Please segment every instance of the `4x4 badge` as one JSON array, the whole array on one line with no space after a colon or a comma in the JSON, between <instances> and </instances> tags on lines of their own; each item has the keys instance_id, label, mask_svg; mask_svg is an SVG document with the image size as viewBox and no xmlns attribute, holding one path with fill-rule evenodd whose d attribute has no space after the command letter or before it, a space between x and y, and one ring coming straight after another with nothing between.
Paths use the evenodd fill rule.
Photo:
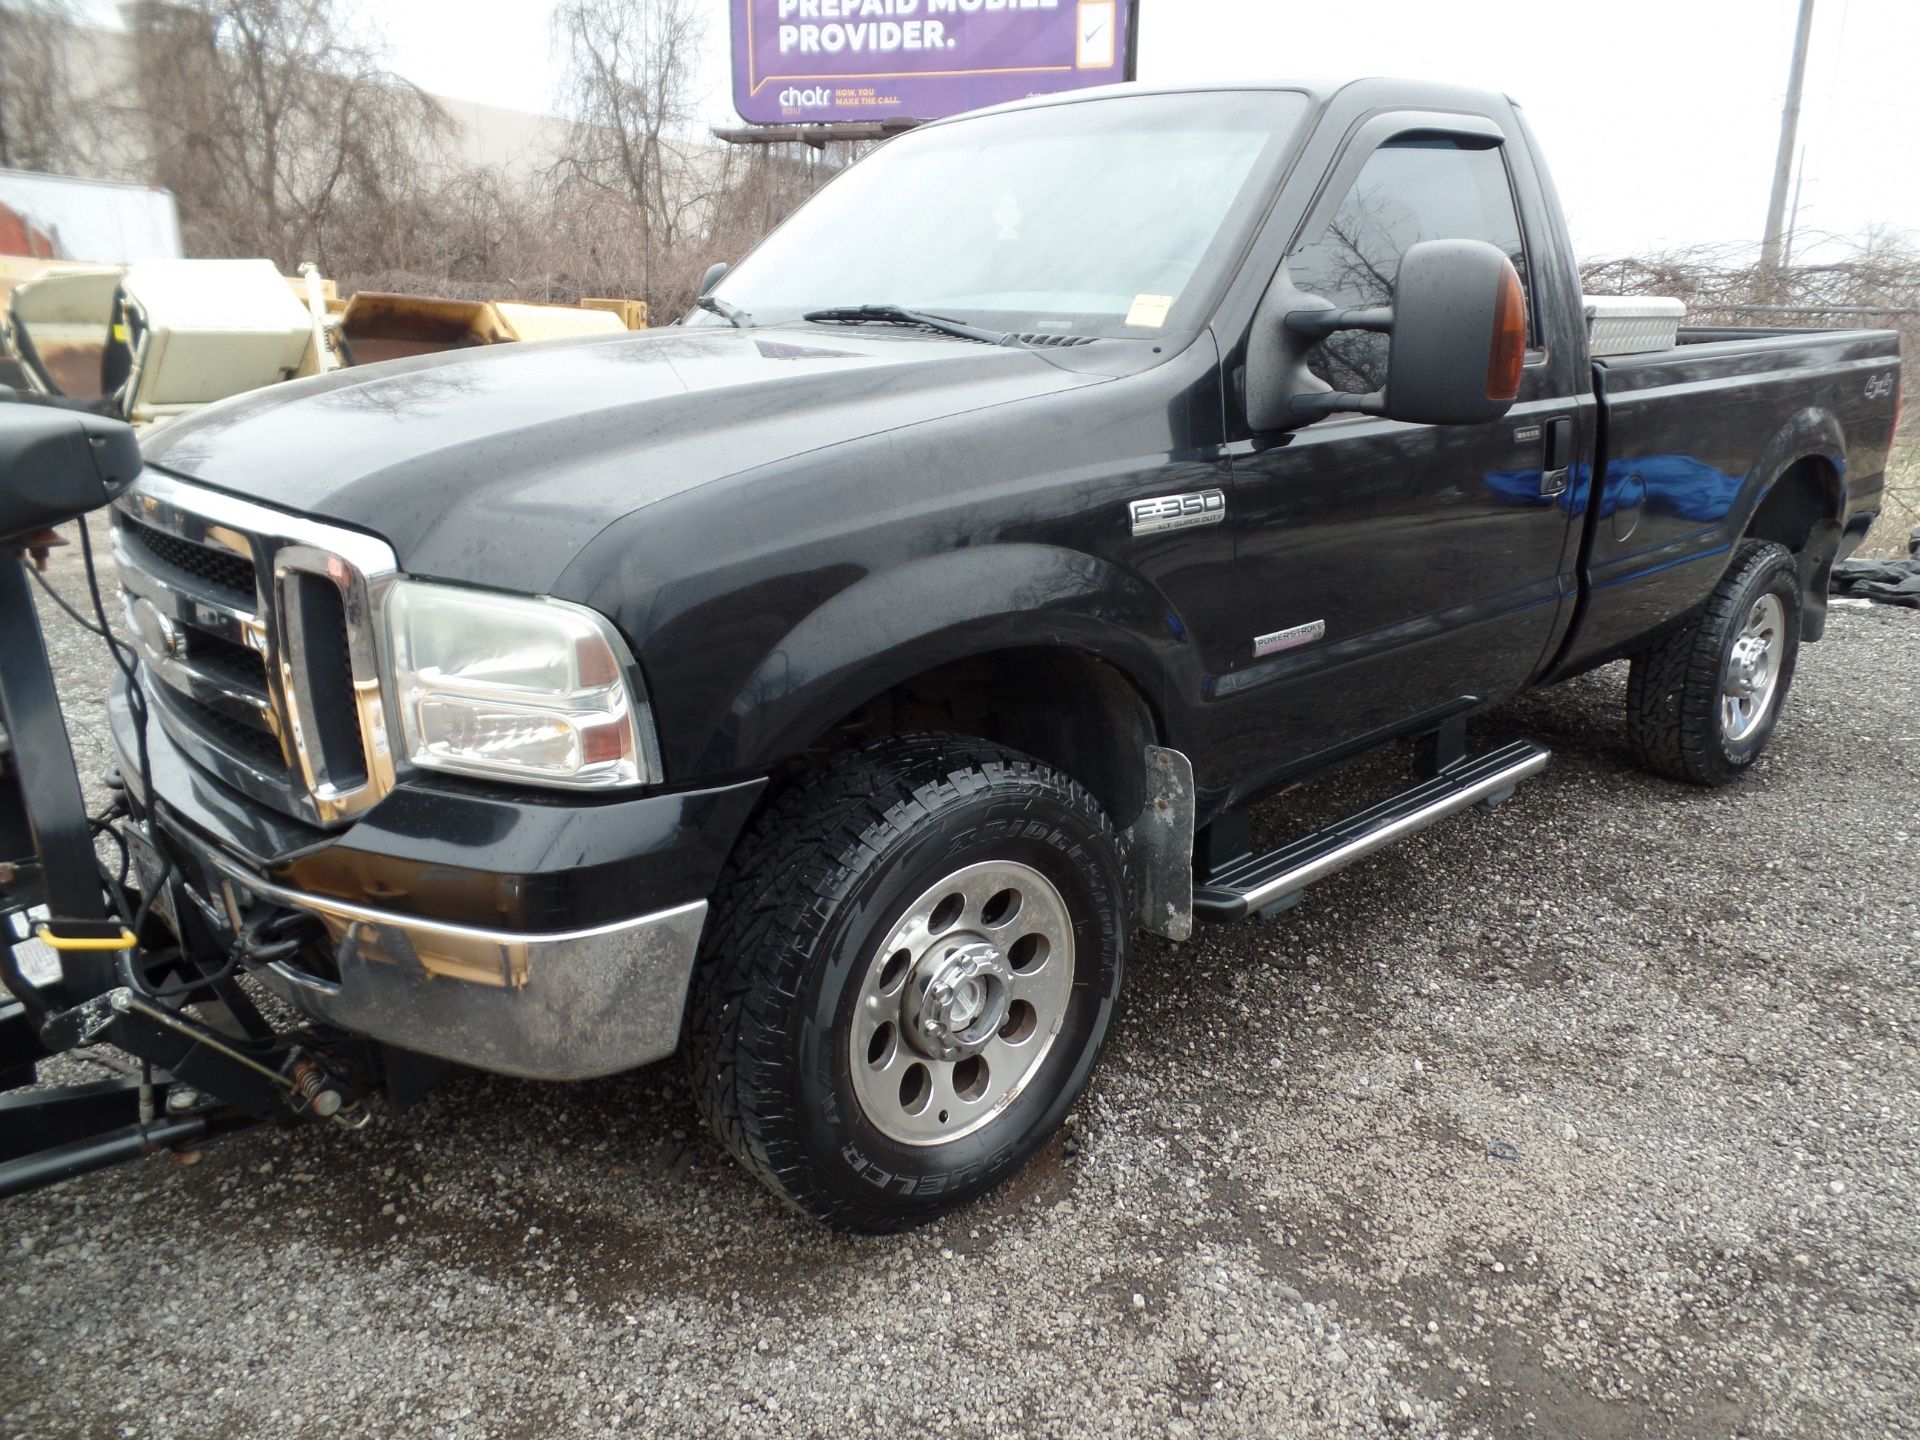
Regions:
<instances>
[{"instance_id":1,"label":"4x4 badge","mask_svg":"<svg viewBox=\"0 0 1920 1440\"><path fill-rule=\"evenodd\" d=\"M1225 494L1216 488L1203 491L1143 499L1130 502L1129 511L1131 533L1136 537L1184 528L1221 523L1225 514Z\"/></svg>"}]
</instances>

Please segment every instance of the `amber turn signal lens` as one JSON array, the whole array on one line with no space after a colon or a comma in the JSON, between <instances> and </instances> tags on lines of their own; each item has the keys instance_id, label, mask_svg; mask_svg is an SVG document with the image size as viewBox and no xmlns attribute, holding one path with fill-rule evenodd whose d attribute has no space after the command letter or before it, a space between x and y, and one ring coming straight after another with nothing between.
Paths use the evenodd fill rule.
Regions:
<instances>
[{"instance_id":1,"label":"amber turn signal lens","mask_svg":"<svg viewBox=\"0 0 1920 1440\"><path fill-rule=\"evenodd\" d=\"M1509 262L1503 268L1495 314L1487 380L1487 395L1490 400L1511 402L1517 397L1523 370L1527 337L1524 292L1516 269Z\"/></svg>"}]
</instances>

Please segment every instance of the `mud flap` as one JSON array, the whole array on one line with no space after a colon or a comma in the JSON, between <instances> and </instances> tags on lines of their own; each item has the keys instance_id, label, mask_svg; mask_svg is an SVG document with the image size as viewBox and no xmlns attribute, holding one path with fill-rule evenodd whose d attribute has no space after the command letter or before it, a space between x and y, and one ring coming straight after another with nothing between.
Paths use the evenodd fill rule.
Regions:
<instances>
[{"instance_id":1,"label":"mud flap","mask_svg":"<svg viewBox=\"0 0 1920 1440\"><path fill-rule=\"evenodd\" d=\"M1192 863L1195 815L1194 779L1191 762L1179 751L1151 745L1145 749L1145 802L1139 815L1121 837L1135 896L1137 927L1178 942L1190 938L1193 927L1193 884Z\"/></svg>"}]
</instances>

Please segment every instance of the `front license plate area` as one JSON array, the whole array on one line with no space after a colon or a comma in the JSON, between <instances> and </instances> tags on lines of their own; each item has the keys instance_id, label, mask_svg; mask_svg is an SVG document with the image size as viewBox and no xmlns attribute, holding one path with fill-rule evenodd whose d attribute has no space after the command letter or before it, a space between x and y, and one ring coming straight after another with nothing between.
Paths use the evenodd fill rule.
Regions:
<instances>
[{"instance_id":1,"label":"front license plate area","mask_svg":"<svg viewBox=\"0 0 1920 1440\"><path fill-rule=\"evenodd\" d=\"M137 887L143 897L150 897L149 914L161 921L176 938L180 939L180 927L176 902L177 871L170 878L168 867L144 825L130 823L123 828L132 860Z\"/></svg>"}]
</instances>

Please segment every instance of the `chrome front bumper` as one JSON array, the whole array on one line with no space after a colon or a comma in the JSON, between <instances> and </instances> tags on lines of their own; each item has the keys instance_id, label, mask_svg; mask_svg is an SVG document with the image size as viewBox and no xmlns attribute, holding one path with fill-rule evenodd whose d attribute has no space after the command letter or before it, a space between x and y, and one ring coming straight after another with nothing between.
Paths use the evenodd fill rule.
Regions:
<instances>
[{"instance_id":1,"label":"chrome front bumper","mask_svg":"<svg viewBox=\"0 0 1920 1440\"><path fill-rule=\"evenodd\" d=\"M708 906L698 901L587 931L529 934L457 926L294 891L263 881L216 854L207 857L242 904L249 895L313 915L324 925L334 953L337 981L279 961L259 972L275 991L311 1019L409 1050L500 1073L544 1080L584 1079L616 1073L668 1056L677 1048L686 995Z\"/></svg>"}]
</instances>

